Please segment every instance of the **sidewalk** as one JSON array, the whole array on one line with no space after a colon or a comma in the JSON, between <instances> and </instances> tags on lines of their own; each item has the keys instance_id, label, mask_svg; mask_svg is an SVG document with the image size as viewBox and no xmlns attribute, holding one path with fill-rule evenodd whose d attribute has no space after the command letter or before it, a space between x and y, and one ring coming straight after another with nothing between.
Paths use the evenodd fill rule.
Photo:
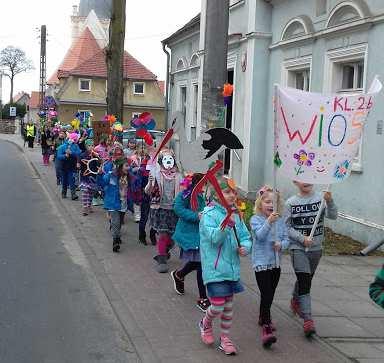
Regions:
<instances>
[{"instance_id":1,"label":"sidewalk","mask_svg":"<svg viewBox=\"0 0 384 363\"><path fill-rule=\"evenodd\" d=\"M99 208L92 216L82 217L80 202L62 201L56 186L53 167L44 168L39 147L32 151L24 149L25 154L39 174L43 183L52 195L57 195L57 202L64 213L69 214L73 221L73 229L85 245L85 254L96 255L98 266L103 271L98 280L109 279L113 285L113 291L104 290L120 321L132 339L135 348L143 362L221 362L228 359L234 362L332 362L383 362L384 350L384 312L370 301L367 289L383 260L376 257L323 257L313 284L313 309L319 337L310 342L303 337L301 322L293 317L289 310L289 301L294 279L289 257L285 256L282 262L282 274L273 310L273 318L277 326L278 343L270 350L266 350L261 347L257 323L259 298L255 279L248 258L243 259L242 267L243 273L242 278L247 291L235 297L234 322L232 335L239 348L239 355L229 359L215 349L204 347L200 341L197 324L202 315L194 305L197 290L194 275L186 279L186 295L180 296L175 294L169 275L155 273L152 258L154 252L153 247L140 245L137 241L137 226L128 217L123 232L122 252L117 255L111 252L111 238L107 230L105 213ZM5 139L18 144L23 150L23 143L18 135L0 135L0 140ZM170 263L170 270L180 265L175 250Z\"/></svg>"}]
</instances>

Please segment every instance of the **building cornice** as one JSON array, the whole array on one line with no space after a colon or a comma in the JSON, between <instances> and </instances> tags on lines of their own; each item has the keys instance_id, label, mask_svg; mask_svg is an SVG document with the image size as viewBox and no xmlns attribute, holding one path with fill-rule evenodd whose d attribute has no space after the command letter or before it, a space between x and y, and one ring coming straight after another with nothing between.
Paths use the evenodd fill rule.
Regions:
<instances>
[{"instance_id":1,"label":"building cornice","mask_svg":"<svg viewBox=\"0 0 384 363\"><path fill-rule=\"evenodd\" d=\"M310 42L320 38L332 37L341 33L346 33L353 32L359 30L364 30L368 29L373 25L379 23L384 22L384 13L376 16L360 19L356 21L324 29L308 34L295 38L277 42L271 45L268 49L272 49L299 44L305 42Z\"/></svg>"}]
</instances>

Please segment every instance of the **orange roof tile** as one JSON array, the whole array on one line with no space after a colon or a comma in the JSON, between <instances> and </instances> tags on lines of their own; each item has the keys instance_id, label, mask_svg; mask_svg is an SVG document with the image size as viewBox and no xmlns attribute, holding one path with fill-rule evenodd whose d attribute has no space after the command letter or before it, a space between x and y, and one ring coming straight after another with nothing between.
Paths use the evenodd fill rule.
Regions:
<instances>
[{"instance_id":1,"label":"orange roof tile","mask_svg":"<svg viewBox=\"0 0 384 363\"><path fill-rule=\"evenodd\" d=\"M85 61L77 67L68 72L70 75L83 76L94 77L107 78L107 67L105 57L105 50L101 50L89 59ZM125 50L124 55L124 79L151 80L156 80L156 76L137 60L127 52Z\"/></svg>"},{"instance_id":2,"label":"orange roof tile","mask_svg":"<svg viewBox=\"0 0 384 363\"><path fill-rule=\"evenodd\" d=\"M107 69L105 57L105 50L101 49L88 27L87 27L82 34L72 45L58 69L50 79L49 78L48 84L58 83L59 78L67 77L71 75L93 77L107 78ZM151 80L156 80L156 76L129 53L125 51L124 54L124 79Z\"/></svg>"},{"instance_id":3,"label":"orange roof tile","mask_svg":"<svg viewBox=\"0 0 384 363\"><path fill-rule=\"evenodd\" d=\"M63 61L56 71L51 77L48 82L48 84L58 83L58 78L66 75L66 72L70 71L78 66L85 61L89 59L101 50L101 49L92 33L88 27L86 27L82 34L76 40L72 45L66 54Z\"/></svg>"}]
</instances>

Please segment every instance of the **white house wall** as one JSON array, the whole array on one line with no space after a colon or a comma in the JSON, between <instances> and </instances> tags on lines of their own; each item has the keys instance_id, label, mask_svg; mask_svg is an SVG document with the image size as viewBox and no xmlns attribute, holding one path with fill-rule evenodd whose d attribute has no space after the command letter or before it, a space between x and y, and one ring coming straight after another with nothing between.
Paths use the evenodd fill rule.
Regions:
<instances>
[{"instance_id":1,"label":"white house wall","mask_svg":"<svg viewBox=\"0 0 384 363\"><path fill-rule=\"evenodd\" d=\"M382 92L377 98L375 107L369 117L369 121L364 130L362 157L362 171L353 173L345 182L333 186L332 191L342 216L335 222L330 224L336 231L367 243L378 241L384 238L384 190L382 186L384 179L384 159L380 156L384 147L384 135L377 135L378 120L383 120L384 108L384 95ZM311 90L315 92L329 91L326 81L327 64L325 60L327 52L331 51L348 49L367 45L368 49L366 60L366 90L376 74L384 76L382 64L384 49L384 22L378 22L373 26L368 26L341 31L314 39L309 39L305 42L294 42L288 45L271 49L269 88L269 98L272 99L272 87L275 82L280 84L282 67L284 61L306 56L312 56L311 85ZM280 40L282 30L289 20L298 15L308 15L313 21L316 32L324 29L330 10L343 1L328 1L328 13L317 19L314 13L314 7L304 0L295 1L284 1L274 4L272 20L273 39L276 43ZM271 107L268 111L268 121L271 126L267 130L266 158L264 163L265 181L270 183L272 179L272 124L273 116ZM384 1L368 0L367 5L374 16L384 15ZM285 198L296 191L290 180L282 179L277 183Z\"/></svg>"}]
</instances>

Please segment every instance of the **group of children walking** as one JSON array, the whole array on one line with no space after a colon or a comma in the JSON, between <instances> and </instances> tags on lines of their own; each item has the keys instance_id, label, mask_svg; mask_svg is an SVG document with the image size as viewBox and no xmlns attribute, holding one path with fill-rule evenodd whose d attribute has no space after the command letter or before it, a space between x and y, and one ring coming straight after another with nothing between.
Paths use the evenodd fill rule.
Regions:
<instances>
[{"instance_id":1,"label":"group of children walking","mask_svg":"<svg viewBox=\"0 0 384 363\"><path fill-rule=\"evenodd\" d=\"M174 210L179 218L173 238L180 247L183 267L170 273L175 291L180 295L184 294L184 277L192 271L196 270L199 298L196 305L206 313L199 323L201 339L204 344L211 345L215 343L213 331L213 320L220 319L219 349L228 355L237 354L237 348L229 336L233 314L234 295L245 290L240 278L240 258L250 254L252 266L260 293L260 305L258 322L261 327L261 340L264 347L269 347L277 341L276 332L277 326L272 322L271 308L281 272L280 264L282 250L289 249L293 268L297 278L292 295L291 304L292 311L303 319L303 328L305 336L310 337L316 332L311 313L311 282L321 257L322 243L324 236L324 217L335 219L337 215L337 209L329 191L323 194L313 191L313 185L298 182L294 182L298 190L298 194L288 199L283 210L281 195L268 186L264 186L259 190L255 204L254 213L250 220L250 233L239 212L234 214L226 227L222 229L221 224L228 212L214 192L208 202L199 194L199 207L196 211L190 210L190 193L201 175L195 174L191 178L184 191L180 192L175 199ZM233 183L221 176L220 184L226 203L236 209L237 193ZM323 197L326 202L326 207L322 213L313 238L308 237ZM274 199L278 201L274 210Z\"/></svg>"},{"instance_id":2,"label":"group of children walking","mask_svg":"<svg viewBox=\"0 0 384 363\"><path fill-rule=\"evenodd\" d=\"M180 248L181 267L170 272L176 294L183 295L185 291L184 284L185 277L195 270L199 296L195 305L205 314L198 324L202 342L207 345L214 345L213 322L220 319L219 349L228 355L237 354L237 349L230 337L233 314L234 296L245 289L240 277L240 258L249 255L260 294L259 324L261 328L261 339L263 346L269 347L277 341L276 333L277 327L271 318L271 308L281 272L280 263L283 250L289 249L296 280L291 299L291 310L303 320L303 332L308 338L316 332L311 309L311 284L322 254L322 244L324 237L324 217L336 219L337 209L330 192L320 193L313 191L313 185L294 181L299 193L286 200L284 212L281 195L268 186L262 187L258 192L253 215L250 220L249 229L237 208L237 191L233 181L224 177L219 177L219 183L226 203L225 207L215 191L200 193L197 198L198 209L191 209L191 195L194 188L204 175L197 173L183 177L178 168L172 150L164 148L153 161L154 150L140 152L132 139L127 151L118 141L109 146L103 141L95 148L92 140L85 140L85 151L81 152L75 135L69 135L57 149L56 157L61 163L62 197L66 198L67 186L71 189L73 199L77 198L70 174L75 168L80 168L83 209L84 216L92 212L91 206L92 196L95 190L101 189L110 224L113 252L119 252L121 247L121 229L126 211L132 211L139 226L139 241L146 245L146 224L149 219L152 244L156 244L156 268L159 273L168 272L168 261L171 256L170 252L175 242ZM89 172L90 167L86 161L99 157L103 162L96 175ZM312 239L310 233L323 198L326 204ZM225 228L221 227L229 206L235 210Z\"/></svg>"}]
</instances>

